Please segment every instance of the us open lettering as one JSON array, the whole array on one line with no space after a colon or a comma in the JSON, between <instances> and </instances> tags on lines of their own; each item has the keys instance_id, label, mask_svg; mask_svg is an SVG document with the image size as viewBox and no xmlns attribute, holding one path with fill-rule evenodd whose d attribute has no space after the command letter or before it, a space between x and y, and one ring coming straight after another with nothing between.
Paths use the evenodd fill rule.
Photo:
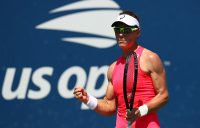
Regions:
<instances>
[{"instance_id":1,"label":"us open lettering","mask_svg":"<svg viewBox=\"0 0 200 128\"><path fill-rule=\"evenodd\" d=\"M41 67L35 70L34 70L30 67L26 67L22 68L22 72L21 72L19 81L17 87L13 90L14 83L17 84L14 81L16 76L16 72L18 71L15 67L11 67L6 70L2 88L2 97L6 100L12 100L16 99L20 100L27 99L36 100L43 99L49 95L51 91L51 83L44 77L53 77L54 69L53 67ZM79 66L73 66L65 70L60 76L57 81L57 90L59 94L62 98L69 99L74 98L73 91L74 87L73 89L69 89L69 82L73 75L74 76L76 77L76 81L73 87L80 86L84 87L88 93L89 92L92 95L96 97L101 97L105 95L105 91L107 86L107 71L108 67L109 66L106 65L99 67L98 66L94 66L90 67L88 74L87 73L84 68L83 68ZM100 88L96 89L95 88L98 78L99 80L100 75L104 75L102 85L100 85ZM35 90L29 87L31 82L32 82L34 87L35 86L39 89ZM83 109L87 109L82 103L81 108Z\"/></svg>"}]
</instances>

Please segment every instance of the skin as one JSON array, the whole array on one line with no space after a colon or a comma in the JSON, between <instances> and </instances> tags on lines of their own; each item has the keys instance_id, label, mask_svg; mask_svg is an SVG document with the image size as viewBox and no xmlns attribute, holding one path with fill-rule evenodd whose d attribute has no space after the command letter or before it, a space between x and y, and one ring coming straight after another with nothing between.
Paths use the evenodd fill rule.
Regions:
<instances>
[{"instance_id":1,"label":"skin","mask_svg":"<svg viewBox=\"0 0 200 128\"><path fill-rule=\"evenodd\" d=\"M166 76L164 68L162 63L161 60L157 54L147 49L144 49L140 59L140 66L143 71L151 76L155 90L156 94L157 95L146 104L148 107L148 113L155 112L163 106L168 102L168 93L166 81ZM108 84L105 97L102 99L98 99L98 104L96 108L95 109L96 112L105 115L112 115L116 112L117 108L117 100L114 94L114 91L112 83L112 75L116 61L110 65L110 66L107 73L108 83ZM122 56L125 58L128 54L130 51L134 51L136 50L138 46L137 39L139 38L140 34L140 29L137 30L129 34L115 33L117 42L119 46L122 50ZM74 96L82 102L87 103L89 99L87 92L81 87L76 87L74 90ZM130 114L126 113L127 114L123 116L127 121L131 121L133 122L138 119L141 115L139 110L136 107ZM118 24L118 27L128 27L124 24Z\"/></svg>"}]
</instances>

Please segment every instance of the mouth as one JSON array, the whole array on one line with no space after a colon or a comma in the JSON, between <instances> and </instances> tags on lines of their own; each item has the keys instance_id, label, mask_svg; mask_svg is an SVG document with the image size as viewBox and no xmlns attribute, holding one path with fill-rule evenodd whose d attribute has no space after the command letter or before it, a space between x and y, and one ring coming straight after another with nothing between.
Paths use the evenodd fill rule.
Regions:
<instances>
[{"instance_id":1,"label":"mouth","mask_svg":"<svg viewBox=\"0 0 200 128\"><path fill-rule=\"evenodd\" d=\"M118 43L125 43L127 41L123 40L118 40Z\"/></svg>"}]
</instances>

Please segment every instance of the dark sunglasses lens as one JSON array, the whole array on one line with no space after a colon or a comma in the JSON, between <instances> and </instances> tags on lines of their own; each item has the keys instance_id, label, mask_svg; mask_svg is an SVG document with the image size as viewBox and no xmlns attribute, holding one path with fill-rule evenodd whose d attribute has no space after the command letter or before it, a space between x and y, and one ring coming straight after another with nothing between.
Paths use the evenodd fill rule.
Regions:
<instances>
[{"instance_id":1,"label":"dark sunglasses lens","mask_svg":"<svg viewBox=\"0 0 200 128\"><path fill-rule=\"evenodd\" d=\"M114 28L114 30L116 33L120 33L120 28Z\"/></svg>"},{"instance_id":2,"label":"dark sunglasses lens","mask_svg":"<svg viewBox=\"0 0 200 128\"><path fill-rule=\"evenodd\" d=\"M136 29L129 27L123 28L117 27L115 28L114 29L115 33L122 33L127 34L131 33L135 30L137 29L135 28Z\"/></svg>"},{"instance_id":3,"label":"dark sunglasses lens","mask_svg":"<svg viewBox=\"0 0 200 128\"><path fill-rule=\"evenodd\" d=\"M128 34L129 33L133 32L131 28L125 28L124 31L124 33Z\"/></svg>"}]
</instances>

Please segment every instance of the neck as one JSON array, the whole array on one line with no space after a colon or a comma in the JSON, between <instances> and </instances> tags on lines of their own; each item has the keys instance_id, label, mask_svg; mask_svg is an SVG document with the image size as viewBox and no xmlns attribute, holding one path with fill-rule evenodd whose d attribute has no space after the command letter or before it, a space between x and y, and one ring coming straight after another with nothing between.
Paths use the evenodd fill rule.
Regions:
<instances>
[{"instance_id":1,"label":"neck","mask_svg":"<svg viewBox=\"0 0 200 128\"><path fill-rule=\"evenodd\" d=\"M127 55L132 51L136 51L139 45L136 43L136 44L131 47L132 48L126 49L122 49L122 57L125 58L126 58Z\"/></svg>"}]
</instances>

